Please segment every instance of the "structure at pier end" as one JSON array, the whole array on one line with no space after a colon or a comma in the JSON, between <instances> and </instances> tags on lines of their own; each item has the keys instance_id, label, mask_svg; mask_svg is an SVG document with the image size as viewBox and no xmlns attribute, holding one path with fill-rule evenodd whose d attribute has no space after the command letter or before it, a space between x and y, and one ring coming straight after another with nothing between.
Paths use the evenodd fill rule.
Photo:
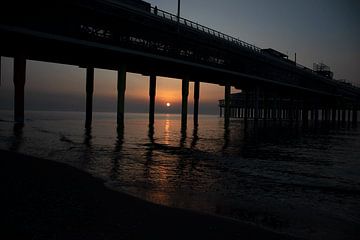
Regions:
<instances>
[{"instance_id":1,"label":"structure at pier end","mask_svg":"<svg viewBox=\"0 0 360 240\"><path fill-rule=\"evenodd\" d=\"M233 94L225 93L225 99L219 99L220 117L229 118L238 118L246 120L287 120L293 122L301 122L305 125L310 121L316 123L320 121L335 123L351 123L355 126L357 125L360 105L360 88L354 86L344 80L333 80L333 74L328 66L322 63L314 63L313 70L304 68L313 75L317 75L325 81L328 81L337 86L336 91L326 93L307 91L289 91L286 89L276 88L262 88L255 86ZM289 61L286 55L271 49L266 49L265 52Z\"/></svg>"}]
</instances>

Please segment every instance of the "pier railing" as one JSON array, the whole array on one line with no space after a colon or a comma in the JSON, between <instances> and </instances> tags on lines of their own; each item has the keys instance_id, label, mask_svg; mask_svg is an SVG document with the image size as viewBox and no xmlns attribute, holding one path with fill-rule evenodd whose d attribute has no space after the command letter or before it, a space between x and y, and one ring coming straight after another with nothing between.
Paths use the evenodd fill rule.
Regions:
<instances>
[{"instance_id":1,"label":"pier railing","mask_svg":"<svg viewBox=\"0 0 360 240\"><path fill-rule=\"evenodd\" d=\"M193 29L194 30L200 31L211 35L218 38L231 42L236 45L243 47L256 52L261 52L261 48L260 48L256 46L245 42L239 39L210 28L200 24L184 18L180 17L177 16L171 13L158 9L155 7L151 7L151 13L156 15L162 18L175 22Z\"/></svg>"}]
</instances>

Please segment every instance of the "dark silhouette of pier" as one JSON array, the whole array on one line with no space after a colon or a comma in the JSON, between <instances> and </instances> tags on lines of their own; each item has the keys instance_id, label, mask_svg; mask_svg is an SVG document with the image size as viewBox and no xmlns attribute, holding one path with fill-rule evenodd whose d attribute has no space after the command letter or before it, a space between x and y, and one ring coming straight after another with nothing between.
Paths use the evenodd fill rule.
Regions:
<instances>
[{"instance_id":1,"label":"dark silhouette of pier","mask_svg":"<svg viewBox=\"0 0 360 240\"><path fill-rule=\"evenodd\" d=\"M198 115L200 82L217 84L225 87L225 98L220 103L220 107L224 110L225 124L229 124L229 117L237 115L248 119L252 118L256 120L260 118L289 119L306 121L312 116L317 120L320 109L325 119L350 120L356 123L360 100L360 89L333 79L329 71L314 71L288 59L286 55L271 49L262 49L230 36L151 6L147 3L139 0L60 0L51 1L35 0L33 1L10 1L1 3L0 30L1 38L0 55L14 58L14 74L15 96L14 117L17 122L24 121L24 92L26 65L27 59L75 65L86 68L86 127L91 128L94 79L94 68L104 68L118 71L118 98L117 121L120 128L124 126L124 107L126 83L126 72L139 73L150 77L149 92L150 105L149 122L151 126L154 122L154 112L156 89L156 76L162 76L182 79L182 127L186 129L189 81L194 81L194 124L198 125ZM241 95L231 95L231 86L242 90Z\"/></svg>"}]
</instances>

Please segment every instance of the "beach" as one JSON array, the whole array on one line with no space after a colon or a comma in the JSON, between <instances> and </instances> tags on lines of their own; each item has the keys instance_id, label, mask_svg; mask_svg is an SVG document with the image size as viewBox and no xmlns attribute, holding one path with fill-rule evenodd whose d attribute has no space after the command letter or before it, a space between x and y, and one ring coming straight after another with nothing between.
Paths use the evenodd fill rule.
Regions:
<instances>
[{"instance_id":1,"label":"beach","mask_svg":"<svg viewBox=\"0 0 360 240\"><path fill-rule=\"evenodd\" d=\"M147 202L123 193L113 191L105 187L102 180L97 179L86 173L64 164L1 150L0 152L2 165L1 172L2 195L5 200L2 205L2 217L4 222L2 233L8 235L7 239L291 239L291 238L238 221L191 211L166 207Z\"/></svg>"}]
</instances>

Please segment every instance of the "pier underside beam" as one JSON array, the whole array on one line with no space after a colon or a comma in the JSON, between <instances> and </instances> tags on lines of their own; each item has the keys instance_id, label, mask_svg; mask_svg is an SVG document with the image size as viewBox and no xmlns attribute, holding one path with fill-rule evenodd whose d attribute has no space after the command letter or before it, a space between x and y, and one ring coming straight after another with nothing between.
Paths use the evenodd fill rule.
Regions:
<instances>
[{"instance_id":1,"label":"pier underside beam","mask_svg":"<svg viewBox=\"0 0 360 240\"><path fill-rule=\"evenodd\" d=\"M19 123L23 123L24 121L24 89L26 78L26 58L22 57L15 57L14 60L14 69L13 80L15 89L14 100L14 118L15 122Z\"/></svg>"}]
</instances>

